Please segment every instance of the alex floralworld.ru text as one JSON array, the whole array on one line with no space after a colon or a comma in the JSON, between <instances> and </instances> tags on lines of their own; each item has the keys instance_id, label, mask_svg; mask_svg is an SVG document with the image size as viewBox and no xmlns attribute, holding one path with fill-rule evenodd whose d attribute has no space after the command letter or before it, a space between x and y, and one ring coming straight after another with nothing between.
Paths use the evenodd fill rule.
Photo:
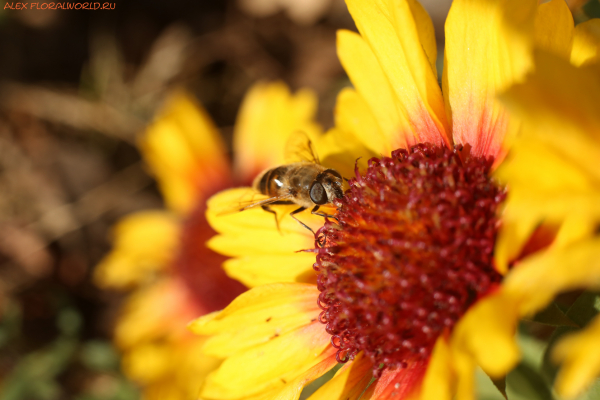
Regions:
<instances>
[{"instance_id":1,"label":"alex floralworld.ru text","mask_svg":"<svg viewBox=\"0 0 600 400\"><path fill-rule=\"evenodd\" d=\"M20 10L47 10L45 9L55 10L111 10L115 9L116 3L112 3L106 2L102 3L98 2L80 2L72 3L68 2L58 3L52 2L48 3L44 2L33 2L29 3L15 2L6 2L3 9Z\"/></svg>"}]
</instances>

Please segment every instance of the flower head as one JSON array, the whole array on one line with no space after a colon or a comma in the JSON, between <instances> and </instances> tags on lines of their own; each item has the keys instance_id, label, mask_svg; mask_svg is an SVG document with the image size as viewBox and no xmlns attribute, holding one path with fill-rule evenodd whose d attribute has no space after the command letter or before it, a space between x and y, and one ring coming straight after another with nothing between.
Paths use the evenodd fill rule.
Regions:
<instances>
[{"instance_id":1,"label":"flower head","mask_svg":"<svg viewBox=\"0 0 600 400\"><path fill-rule=\"evenodd\" d=\"M360 350L377 366L406 366L409 362L428 359L438 337L447 333L472 304L491 291L501 281L501 276L493 267L493 251L498 223L497 210L504 197L504 191L488 177L492 159L466 157L461 159L459 152L429 144L419 144L407 150L395 150L390 158L373 159L365 173L350 181L350 188L338 205L337 222L328 221L320 231L327 243L318 250L315 268L318 273L319 303L324 311L319 316L338 351L338 361L352 359Z\"/></svg>"},{"instance_id":2,"label":"flower head","mask_svg":"<svg viewBox=\"0 0 600 400\"><path fill-rule=\"evenodd\" d=\"M219 216L219 209L245 191L224 192L209 200L208 220L220 234L209 242L211 248L235 258L224 264L229 274L254 287L222 311L199 319L190 326L196 333L212 335L203 349L209 354L226 358L221 367L209 376L202 395L204 399L271 398L297 399L303 387L339 362L345 363L336 376L314 393L310 399L354 398L377 399L418 397L424 399L473 399L473 372L477 364L493 378L506 374L519 360L519 350L513 338L518 317L540 310L557 292L551 289L541 294L515 289L527 274L519 275L518 251L502 260L494 251L503 219L501 212L507 188L493 179L492 171L502 163L520 125L497 98L497 94L523 78L534 65L532 47L537 46L562 55L576 52L575 40L563 41L561 27L577 37L567 6L558 0L539 6L533 1L454 0L446 24L446 45L442 89L437 83L435 43L430 19L419 3L410 0L346 1L360 33L341 31L338 36L338 54L355 88L343 90L338 97L335 128L314 141L324 165L351 179L344 197L336 202L335 219L304 217L311 226L319 228L317 240L295 222L286 219L279 234L270 216L260 210L249 210L239 215ZM539 282L557 282L537 275Z\"/></svg>"}]
</instances>

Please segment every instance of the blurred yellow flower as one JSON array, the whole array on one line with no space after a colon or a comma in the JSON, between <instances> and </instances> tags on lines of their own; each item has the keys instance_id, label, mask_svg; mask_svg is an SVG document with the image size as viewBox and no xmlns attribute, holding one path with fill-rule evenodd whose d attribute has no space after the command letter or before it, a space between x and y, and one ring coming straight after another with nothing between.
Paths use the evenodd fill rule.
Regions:
<instances>
[{"instance_id":1,"label":"blurred yellow flower","mask_svg":"<svg viewBox=\"0 0 600 400\"><path fill-rule=\"evenodd\" d=\"M204 243L215 233L205 219L206 199L214 193L237 184L248 184L255 173L280 161L274 148L279 149L291 133L299 129L319 133L319 128L312 119L316 110L316 97L305 89L293 95L283 83L256 84L248 93L242 105L235 128L234 144L237 164L231 165L219 133L207 114L188 93L174 93L168 100L163 110L140 137L139 145L145 161L158 182L167 206L164 210L141 211L126 217L114 227L114 249L98 264L95 274L96 283L103 288L132 289L115 328L114 340L123 353L123 369L127 376L141 385L145 399L192 399L198 396L204 377L219 364L219 360L199 353L205 339L192 334L185 328L192 319L223 307L245 289L242 285L226 276L221 267L225 257L205 247Z\"/></svg>"},{"instance_id":2,"label":"blurred yellow flower","mask_svg":"<svg viewBox=\"0 0 600 400\"><path fill-rule=\"evenodd\" d=\"M556 239L544 253L523 259L506 277L504 290L513 297L519 297L524 312L530 313L540 309L559 292L577 289L600 290L600 238L597 233L600 221L600 54L596 53L577 67L546 53L536 55L536 70L525 82L510 89L504 97L506 102L523 120L523 134L515 143L508 160L498 171L497 176L508 184L510 190L505 210L505 231L519 233L498 243L500 254L514 254L519 252L528 233L543 223L559 226ZM586 330L560 341L553 354L556 360L565 363L557 378L556 385L558 393L570 399L578 395L600 374L600 349L598 340L600 317L596 318ZM600 29L596 37L596 43L600 43ZM588 22L600 26L597 19Z\"/></svg>"},{"instance_id":3,"label":"blurred yellow flower","mask_svg":"<svg viewBox=\"0 0 600 400\"><path fill-rule=\"evenodd\" d=\"M309 399L473 399L474 368L478 365L494 379L505 375L521 358L514 337L517 319L540 309L571 281L563 275L542 274L533 261L548 255L532 256L522 274L518 263L505 278L509 263L518 260L518 252L503 250L502 259L495 259L496 238L502 219L499 210L506 192L491 176L494 167L501 164L520 126L496 97L533 69L533 46L539 47L577 63L585 63L593 46L580 46L588 30L574 28L568 7L560 0L538 6L536 1L454 0L447 21L442 88L437 84L436 49L432 23L424 9L414 0L346 0L360 34L341 30L338 35L338 55L355 88L341 91L335 111L336 128L313 141L325 167L334 168L349 179L357 162L355 175L345 196L337 202L336 222L304 214L302 220L317 230L319 240L290 218L283 218L279 234L269 213L254 209L225 217L219 212L251 189L226 190L209 200L207 219L220 234L210 240L209 247L232 258L224 264L228 274L252 287L222 311L197 319L190 328L200 335L212 335L203 346L206 354L227 359L207 377L202 399L298 399L303 387L339 363L345 363L332 379L315 392ZM535 292L519 286L533 272L539 289ZM363 160L378 155L365 166ZM279 213L292 211L281 205Z\"/></svg>"}]
</instances>

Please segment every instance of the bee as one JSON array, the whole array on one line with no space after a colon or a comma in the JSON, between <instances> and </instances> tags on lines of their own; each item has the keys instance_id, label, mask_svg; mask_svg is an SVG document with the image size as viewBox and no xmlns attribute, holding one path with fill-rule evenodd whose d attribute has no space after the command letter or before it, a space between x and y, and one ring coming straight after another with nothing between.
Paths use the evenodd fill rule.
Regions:
<instances>
[{"instance_id":1,"label":"bee","mask_svg":"<svg viewBox=\"0 0 600 400\"><path fill-rule=\"evenodd\" d=\"M318 158L310 140L305 133L297 133L291 137L286 146L286 158L292 162L265 170L256 176L252 186L255 191L269 197L241 207L238 211L243 211L247 209L259 206L264 210L275 215L276 226L279 230L279 223L276 211L269 206L286 204L291 205L295 204L300 207L291 212L290 216L307 229L314 233L312 229L296 217L297 214L310 208L312 214L324 217L336 218L334 216L318 212L320 207L331 203L336 199L343 197L343 177L335 170L322 166Z\"/></svg>"}]
</instances>

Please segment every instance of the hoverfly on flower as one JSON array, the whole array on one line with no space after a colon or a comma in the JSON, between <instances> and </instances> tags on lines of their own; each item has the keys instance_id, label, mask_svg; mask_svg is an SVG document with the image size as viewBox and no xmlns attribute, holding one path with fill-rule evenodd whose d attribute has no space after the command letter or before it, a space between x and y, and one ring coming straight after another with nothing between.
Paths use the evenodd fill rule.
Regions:
<instances>
[{"instance_id":1,"label":"hoverfly on flower","mask_svg":"<svg viewBox=\"0 0 600 400\"><path fill-rule=\"evenodd\" d=\"M321 206L328 205L343 197L343 185L342 176L335 169L327 168L321 164L310 138L304 132L298 132L291 136L286 145L285 152L286 163L275 167L265 169L257 175L253 182L252 187L256 192L269 197L263 199L252 201L234 210L239 212L259 206L264 210L275 215L276 224L279 230L279 222L276 211L272 209L270 205L298 205L298 208L290 212L290 216L308 230L314 233L310 227L298 219L295 215L310 208L312 214L330 218L334 216L318 211Z\"/></svg>"}]
</instances>

